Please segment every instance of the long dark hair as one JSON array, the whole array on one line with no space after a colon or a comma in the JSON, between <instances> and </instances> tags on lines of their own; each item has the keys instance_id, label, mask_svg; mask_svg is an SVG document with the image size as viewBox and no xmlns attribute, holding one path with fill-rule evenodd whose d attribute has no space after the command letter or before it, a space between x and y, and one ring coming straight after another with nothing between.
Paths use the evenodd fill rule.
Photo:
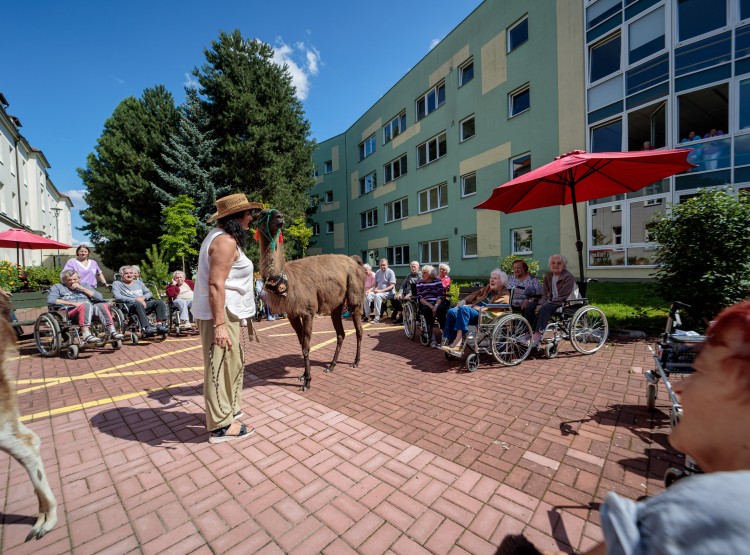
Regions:
<instances>
[{"instance_id":1,"label":"long dark hair","mask_svg":"<svg viewBox=\"0 0 750 555\"><path fill-rule=\"evenodd\" d=\"M235 240L238 246L243 251L247 241L247 231L243 229L240 220L245 215L245 211L234 213L219 219L217 225Z\"/></svg>"}]
</instances>

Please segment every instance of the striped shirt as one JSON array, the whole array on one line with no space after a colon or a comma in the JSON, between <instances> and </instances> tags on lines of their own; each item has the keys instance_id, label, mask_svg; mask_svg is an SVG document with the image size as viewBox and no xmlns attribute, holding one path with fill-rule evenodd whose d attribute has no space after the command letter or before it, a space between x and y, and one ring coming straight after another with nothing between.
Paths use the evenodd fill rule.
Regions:
<instances>
[{"instance_id":1,"label":"striped shirt","mask_svg":"<svg viewBox=\"0 0 750 555\"><path fill-rule=\"evenodd\" d=\"M421 281L417 283L417 295L419 299L423 299L431 304L435 304L438 299L445 299L445 289L441 281L437 279L432 280L434 281L428 282Z\"/></svg>"}]
</instances>

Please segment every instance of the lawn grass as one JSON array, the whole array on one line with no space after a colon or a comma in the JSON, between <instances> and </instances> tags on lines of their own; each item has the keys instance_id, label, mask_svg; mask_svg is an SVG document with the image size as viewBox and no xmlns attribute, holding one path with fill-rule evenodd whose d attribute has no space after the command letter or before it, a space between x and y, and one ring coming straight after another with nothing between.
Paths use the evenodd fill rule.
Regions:
<instances>
[{"instance_id":1,"label":"lawn grass","mask_svg":"<svg viewBox=\"0 0 750 555\"><path fill-rule=\"evenodd\" d=\"M651 335L663 331L670 303L661 298L656 291L655 283L633 282L591 282L588 287L587 295L591 303L599 307L607 317L610 329L618 329L639 330Z\"/></svg>"}]
</instances>

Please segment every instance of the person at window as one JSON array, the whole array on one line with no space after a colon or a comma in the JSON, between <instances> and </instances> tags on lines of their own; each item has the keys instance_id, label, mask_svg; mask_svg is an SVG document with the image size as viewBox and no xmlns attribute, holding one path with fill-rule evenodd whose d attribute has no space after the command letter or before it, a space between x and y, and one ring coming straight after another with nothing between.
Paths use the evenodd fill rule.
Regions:
<instances>
[{"instance_id":1,"label":"person at window","mask_svg":"<svg viewBox=\"0 0 750 555\"><path fill-rule=\"evenodd\" d=\"M394 297L394 310L398 309L394 314L394 322L397 324L403 322L402 311L402 302L412 297L416 292L416 285L420 278L419 262L415 260L410 263L410 272L404 279L399 290ZM397 308L395 306L395 302L399 302Z\"/></svg>"},{"instance_id":2,"label":"person at window","mask_svg":"<svg viewBox=\"0 0 750 555\"><path fill-rule=\"evenodd\" d=\"M253 317L256 311L253 277L253 264L244 252L249 226L262 208L262 204L248 201L245 194L240 193L226 196L216 200L217 211L208 219L208 223L216 222L216 226L207 235L200 247L194 299L192 311L201 335L204 366L204 397L207 429L210 433L209 443L217 443L245 439L254 433L254 428L237 421L243 414L240 406L245 356L240 341L243 333L251 334ZM244 319L247 323L246 333L242 331L240 323Z\"/></svg>"},{"instance_id":3,"label":"person at window","mask_svg":"<svg viewBox=\"0 0 750 555\"><path fill-rule=\"evenodd\" d=\"M698 136L695 131L690 131L687 136L683 138L683 139L679 142L684 143L696 140L700 140L702 138L699 134Z\"/></svg>"},{"instance_id":4,"label":"person at window","mask_svg":"<svg viewBox=\"0 0 750 555\"><path fill-rule=\"evenodd\" d=\"M57 304L72 307L68 309L68 317L71 321L77 317L80 326L81 336L81 342L85 344L94 344L102 342L100 338L90 332L90 327L93 317L97 317L105 326L111 339L123 339L124 336L115 329L108 303L103 301L102 295L91 286L80 282L80 275L74 270L68 269L62 271L60 275L60 283L53 285L48 293L47 304L52 305Z\"/></svg>"},{"instance_id":5,"label":"person at window","mask_svg":"<svg viewBox=\"0 0 750 555\"><path fill-rule=\"evenodd\" d=\"M707 331L707 340L693 364L695 372L687 378L673 382L672 386L682 405L682 416L668 438L673 448L694 458L703 472L679 479L662 492L638 502L624 498L615 493L609 493L601 506L600 513L604 542L588 551L588 555L635 553L657 553L668 555L734 554L747 552L750 524L746 505L750 494L750 345L750 300L746 299L722 311Z\"/></svg>"},{"instance_id":6,"label":"person at window","mask_svg":"<svg viewBox=\"0 0 750 555\"><path fill-rule=\"evenodd\" d=\"M419 312L425 319L426 328L431 335L430 342L431 347L436 347L436 339L434 333L432 333L435 319L441 306L445 307L447 303L445 289L442 283L437 277L438 272L432 265L424 265L421 270L421 280L416 283L416 289Z\"/></svg>"},{"instance_id":7,"label":"person at window","mask_svg":"<svg viewBox=\"0 0 750 555\"><path fill-rule=\"evenodd\" d=\"M393 299L395 295L396 278L394 272L388 266L388 259L382 258L379 263L380 269L374 274L375 286L371 293L366 296L366 305L371 301L374 305L374 317L370 320L375 323L379 323L383 301L387 301Z\"/></svg>"},{"instance_id":8,"label":"person at window","mask_svg":"<svg viewBox=\"0 0 750 555\"><path fill-rule=\"evenodd\" d=\"M438 278L442 283L444 287L447 295L448 290L450 286L451 280L449 276L450 268L448 264L444 263L440 263L438 267Z\"/></svg>"},{"instance_id":9,"label":"person at window","mask_svg":"<svg viewBox=\"0 0 750 555\"><path fill-rule=\"evenodd\" d=\"M480 312L487 312L486 305L491 304L509 304L509 292L507 288L508 276L501 269L496 269L491 272L489 283L481 289L469 295L465 299L458 302L457 306L448 310L445 325L443 329L443 340L441 348L448 353L459 357L463 350L463 342L469 325L476 325L479 320Z\"/></svg>"},{"instance_id":10,"label":"person at window","mask_svg":"<svg viewBox=\"0 0 750 555\"><path fill-rule=\"evenodd\" d=\"M121 280L112 283L112 292L115 300L125 303L129 310L135 313L145 336L155 335L157 333L165 334L169 331L166 324L168 317L168 310L165 302L159 299L154 299L152 293L140 279L136 279L133 266L124 266L119 269ZM152 311L156 312L157 328L155 329L149 324L147 314Z\"/></svg>"},{"instance_id":11,"label":"person at window","mask_svg":"<svg viewBox=\"0 0 750 555\"><path fill-rule=\"evenodd\" d=\"M647 140L648 141L644 141L643 146L641 150L644 151L654 150L655 148L651 143L651 142Z\"/></svg>"},{"instance_id":12,"label":"person at window","mask_svg":"<svg viewBox=\"0 0 750 555\"><path fill-rule=\"evenodd\" d=\"M725 135L725 133L721 130L716 129L718 128L712 128L708 134L707 134L702 138L707 139L708 139Z\"/></svg>"},{"instance_id":13,"label":"person at window","mask_svg":"<svg viewBox=\"0 0 750 555\"><path fill-rule=\"evenodd\" d=\"M513 273L508 280L508 288L513 289L512 302L512 306L519 311L531 324L534 320L536 307L543 291L542 286L538 279L530 274L528 265L523 259L518 259L512 262Z\"/></svg>"},{"instance_id":14,"label":"person at window","mask_svg":"<svg viewBox=\"0 0 750 555\"><path fill-rule=\"evenodd\" d=\"M194 295L194 281L186 279L184 272L178 270L173 273L173 278L171 284L166 287L166 294L169 299L180 312L180 328L188 331L192 327L189 320L190 315L189 310L192 306Z\"/></svg>"},{"instance_id":15,"label":"person at window","mask_svg":"<svg viewBox=\"0 0 750 555\"><path fill-rule=\"evenodd\" d=\"M534 332L532 340L534 346L538 347L551 315L562 307L563 303L567 300L580 298L578 286L572 273L567 270L567 259L560 254L554 254L549 258L548 265L550 271L545 275L544 284L541 300L535 310L536 314L536 321L533 325Z\"/></svg>"},{"instance_id":16,"label":"person at window","mask_svg":"<svg viewBox=\"0 0 750 555\"><path fill-rule=\"evenodd\" d=\"M72 258L68 260L63 269L66 270L73 270L77 272L80 278L80 283L87 285L93 288L97 288L97 281L106 287L107 281L102 271L95 260L90 260L90 248L84 245L80 245L76 250L76 258Z\"/></svg>"},{"instance_id":17,"label":"person at window","mask_svg":"<svg viewBox=\"0 0 750 555\"><path fill-rule=\"evenodd\" d=\"M364 277L365 300L364 303L364 322L368 321L370 317L370 311L371 301L369 299L375 288L375 274L372 270L372 266L366 262L363 266L365 272Z\"/></svg>"}]
</instances>

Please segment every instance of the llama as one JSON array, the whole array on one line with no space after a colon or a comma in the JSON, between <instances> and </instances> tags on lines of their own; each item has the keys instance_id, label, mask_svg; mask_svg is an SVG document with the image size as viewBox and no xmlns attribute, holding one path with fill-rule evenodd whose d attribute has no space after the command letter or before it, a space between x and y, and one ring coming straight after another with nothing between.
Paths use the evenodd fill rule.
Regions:
<instances>
[{"instance_id":1,"label":"llama","mask_svg":"<svg viewBox=\"0 0 750 555\"><path fill-rule=\"evenodd\" d=\"M257 237L260 247L260 266L266 289L265 300L273 313L286 313L300 343L305 366L303 375L299 378L302 382L301 391L310 390L311 378L309 354L314 318L318 313L330 313L337 339L335 353L329 366L323 370L327 373L334 370L345 335L342 319L343 306L347 304L356 332L356 355L351 367L355 369L359 365L362 334L361 316L364 299L364 272L362 260L358 257L334 254L318 255L286 262L284 258L281 231L284 225L283 215L275 209L265 209L259 215Z\"/></svg>"},{"instance_id":2,"label":"llama","mask_svg":"<svg viewBox=\"0 0 750 555\"><path fill-rule=\"evenodd\" d=\"M0 290L0 450L5 451L21 463L27 471L30 477L39 502L39 513L36 521L25 540L41 538L54 527L57 521L57 503L48 483L40 453L40 440L35 433L20 422L16 396L6 365L7 355L14 350L16 333L10 324L10 304L6 296Z\"/></svg>"}]
</instances>

